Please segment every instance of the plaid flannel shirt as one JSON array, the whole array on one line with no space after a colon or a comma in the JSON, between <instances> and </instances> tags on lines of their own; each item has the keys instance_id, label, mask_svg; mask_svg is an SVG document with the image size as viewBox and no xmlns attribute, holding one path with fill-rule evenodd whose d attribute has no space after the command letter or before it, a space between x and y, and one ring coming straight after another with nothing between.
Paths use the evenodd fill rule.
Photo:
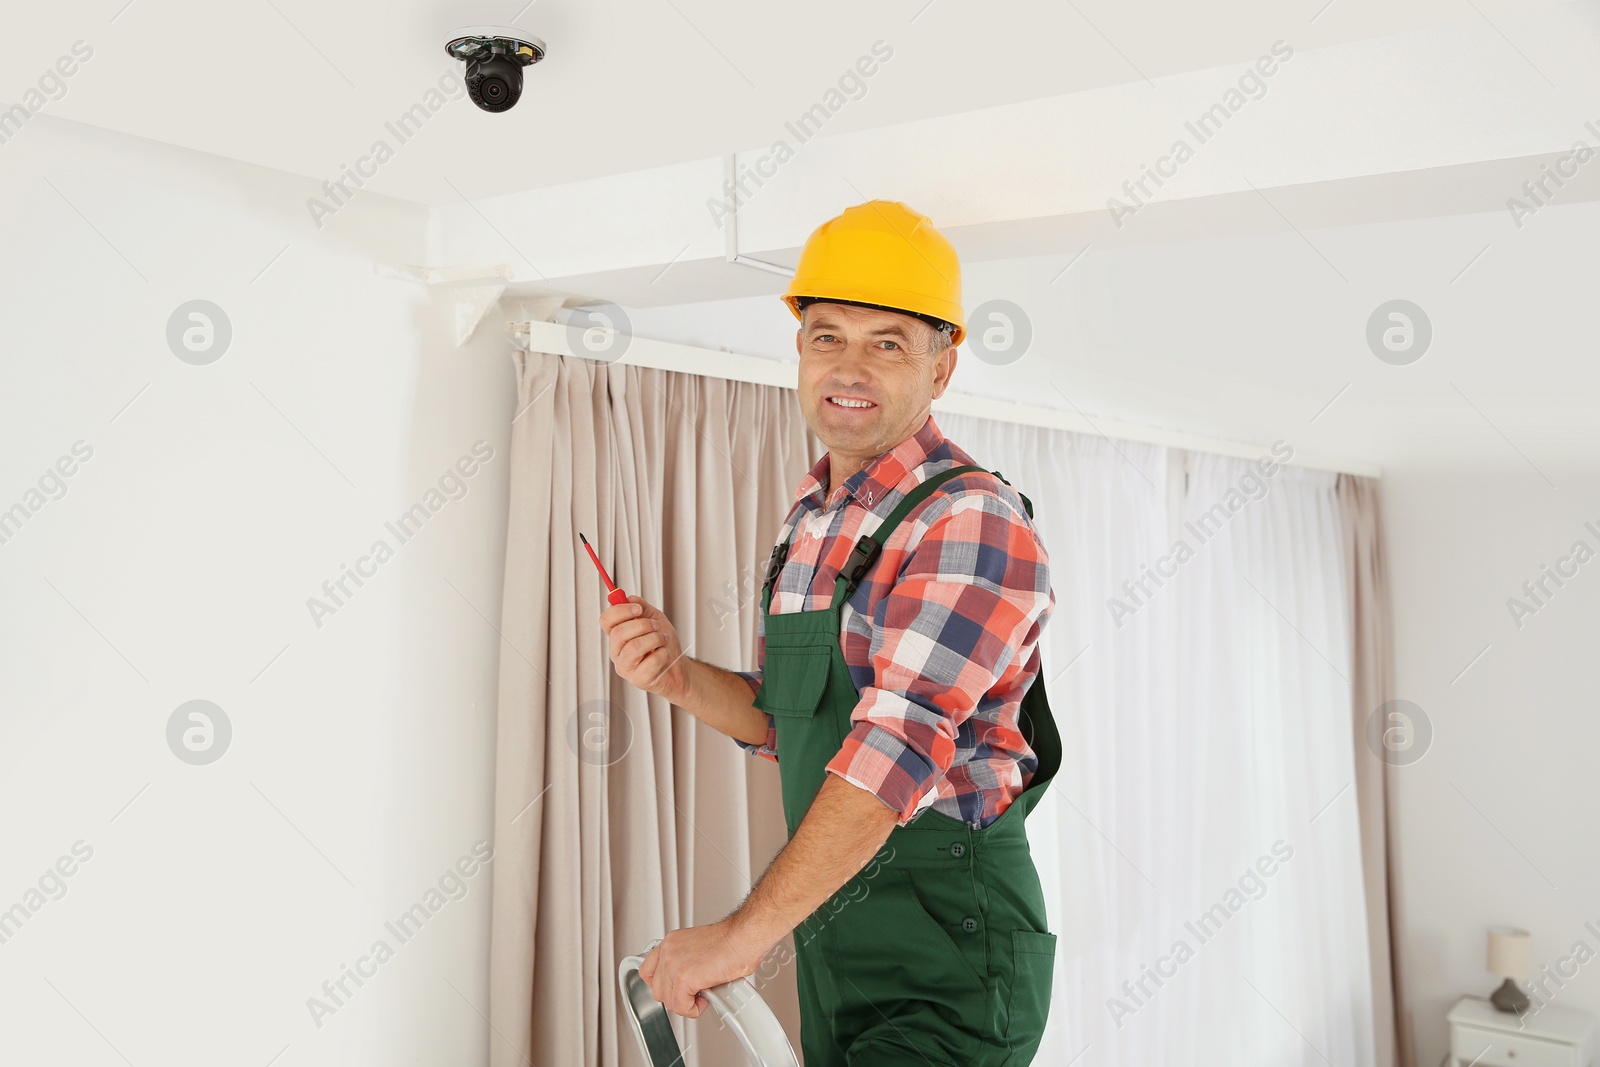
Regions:
<instances>
[{"instance_id":1,"label":"plaid flannel shirt","mask_svg":"<svg viewBox=\"0 0 1600 1067\"><path fill-rule=\"evenodd\" d=\"M1040 671L1039 636L1055 605L1045 550L1016 492L990 475L970 473L951 478L898 526L854 594L841 608L841 648L860 695L849 734L826 770L879 797L905 824L927 807L978 828L993 822L1025 788L1039 762L1017 726L1021 699ZM778 542L796 532L769 607L773 614L827 608L839 573L860 534L874 531L907 493L934 473L977 461L944 437L930 415L921 429L821 497L830 459L825 454L802 481ZM776 733L769 713L767 740L760 746L736 740L746 750L778 761ZM762 671L736 671L757 695ZM764 620L758 625L757 666L764 669Z\"/></svg>"}]
</instances>

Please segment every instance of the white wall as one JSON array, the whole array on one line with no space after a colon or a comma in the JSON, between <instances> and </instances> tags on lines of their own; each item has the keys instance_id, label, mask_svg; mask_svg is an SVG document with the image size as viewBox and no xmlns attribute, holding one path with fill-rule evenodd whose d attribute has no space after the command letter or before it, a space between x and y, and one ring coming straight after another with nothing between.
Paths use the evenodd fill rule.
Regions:
<instances>
[{"instance_id":1,"label":"white wall","mask_svg":"<svg viewBox=\"0 0 1600 1067\"><path fill-rule=\"evenodd\" d=\"M481 1062L486 1056L488 872L477 870L407 944L385 929L491 832L496 638L502 563L511 371L496 338L457 352L435 293L379 273L379 264L422 263L427 212L364 192L318 231L304 206L316 186L304 179L38 116L0 151L0 510L19 503L79 440L93 455L0 546L0 805L0 909L23 905L0 948L0 1062L37 1062L322 1065ZM319 628L306 602L380 538L399 544L385 528L482 439L495 456ZM179 361L164 337L170 312L194 297L219 304L232 322L232 346L209 366ZM213 700L232 722L231 746L215 764L190 766L168 749L167 721L182 702ZM382 938L396 952L319 1027L306 1002ZM56 884L46 872L64 855L73 873Z\"/></svg>"},{"instance_id":2,"label":"white wall","mask_svg":"<svg viewBox=\"0 0 1600 1067\"><path fill-rule=\"evenodd\" d=\"M1398 693L1423 708L1434 728L1433 746L1421 762L1399 769L1399 876L1406 923L1406 984L1413 998L1421 1064L1434 1067L1448 1045L1443 1015L1461 992L1487 995L1500 981L1485 970L1485 928L1500 923L1531 931L1534 966L1570 976L1563 989L1551 981L1552 1003L1600 1013L1600 963L1560 963L1581 940L1589 957L1600 953L1600 939L1585 923L1600 925L1600 857L1593 848L1600 787L1594 771L1600 728L1595 708L1600 679L1600 544L1600 498L1600 464L1591 456L1537 464L1550 481L1513 455L1511 463L1488 466L1396 466L1386 475L1384 491L1395 607ZM1518 626L1506 604L1513 596L1528 601L1523 588L1582 540L1592 555L1561 587L1547 581L1551 596Z\"/></svg>"}]
</instances>

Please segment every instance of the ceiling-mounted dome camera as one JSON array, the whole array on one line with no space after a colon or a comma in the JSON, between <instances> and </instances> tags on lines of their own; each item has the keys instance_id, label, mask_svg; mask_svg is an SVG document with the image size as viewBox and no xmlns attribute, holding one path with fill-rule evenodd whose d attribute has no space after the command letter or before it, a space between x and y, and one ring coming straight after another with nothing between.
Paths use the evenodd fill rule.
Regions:
<instances>
[{"instance_id":1,"label":"ceiling-mounted dome camera","mask_svg":"<svg viewBox=\"0 0 1600 1067\"><path fill-rule=\"evenodd\" d=\"M456 30L446 45L447 53L466 63L465 80L469 95L476 106L488 112L503 112L514 106L520 97L523 81L522 68L544 59L546 49L543 41L511 27L473 26Z\"/></svg>"}]
</instances>

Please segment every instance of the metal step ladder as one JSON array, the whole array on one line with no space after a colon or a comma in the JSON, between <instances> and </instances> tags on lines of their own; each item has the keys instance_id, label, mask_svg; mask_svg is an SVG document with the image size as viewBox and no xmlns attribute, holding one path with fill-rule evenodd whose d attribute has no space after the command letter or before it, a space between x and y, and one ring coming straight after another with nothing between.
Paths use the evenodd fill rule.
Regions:
<instances>
[{"instance_id":1,"label":"metal step ladder","mask_svg":"<svg viewBox=\"0 0 1600 1067\"><path fill-rule=\"evenodd\" d=\"M712 1009L738 1040L752 1067L801 1067L791 1044L774 1013L759 995L753 982L746 977L702 991ZM685 1061L671 1026L667 1009L657 1000L639 973L643 954L625 957L619 965L618 979L624 1002L645 1056L651 1067L684 1067Z\"/></svg>"}]
</instances>

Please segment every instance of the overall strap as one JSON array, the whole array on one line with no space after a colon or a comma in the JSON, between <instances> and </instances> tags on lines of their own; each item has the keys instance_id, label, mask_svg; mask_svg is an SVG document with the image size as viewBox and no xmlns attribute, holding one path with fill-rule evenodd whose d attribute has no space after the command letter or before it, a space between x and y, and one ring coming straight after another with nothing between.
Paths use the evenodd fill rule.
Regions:
<instances>
[{"instance_id":1,"label":"overall strap","mask_svg":"<svg viewBox=\"0 0 1600 1067\"><path fill-rule=\"evenodd\" d=\"M873 535L864 535L858 539L836 581L835 594L830 607L835 608L848 599L865 575L894 528L918 505L948 479L967 473L983 472L985 468L973 465L961 465L931 476L908 493L876 529ZM776 546L771 553L762 588L762 610L764 614L768 611L773 588L785 562L792 538L798 527L798 521L790 532L790 536ZM1019 493L1029 517L1034 517L1031 501ZM990 471L1008 486L1009 482L999 471Z\"/></svg>"},{"instance_id":2,"label":"overall strap","mask_svg":"<svg viewBox=\"0 0 1600 1067\"><path fill-rule=\"evenodd\" d=\"M982 473L985 469L979 466L965 465L953 467L929 477L905 495L902 499L871 535L861 535L839 573L830 607L836 609L852 595L894 530L908 514L948 480L967 473Z\"/></svg>"}]
</instances>

